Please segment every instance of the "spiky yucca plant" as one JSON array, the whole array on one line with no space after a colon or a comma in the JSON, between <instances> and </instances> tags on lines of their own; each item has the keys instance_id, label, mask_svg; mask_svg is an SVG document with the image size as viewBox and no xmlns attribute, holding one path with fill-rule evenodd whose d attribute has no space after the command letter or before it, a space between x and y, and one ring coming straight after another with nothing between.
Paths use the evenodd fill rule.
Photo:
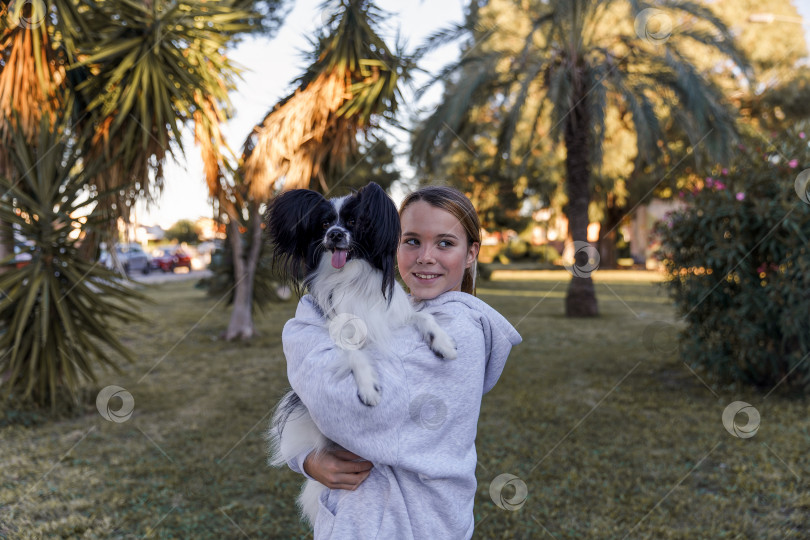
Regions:
<instances>
[{"instance_id":1,"label":"spiky yucca plant","mask_svg":"<svg viewBox=\"0 0 810 540\"><path fill-rule=\"evenodd\" d=\"M88 179L99 169L84 162L76 145L69 144L63 127L50 127L44 117L36 145L27 145L21 129L15 132L11 155L15 170L20 171L16 177L0 176L0 222L15 238L30 240L34 247L25 248L31 261L15 264L10 256L0 262L9 269L0 276L0 397L13 396L54 406L62 395L74 396L83 381L95 380L94 365L117 367L111 357L112 352L131 362L132 356L115 335L115 323L128 323L140 319L134 305L145 298L113 272L102 265L82 259L78 251L79 244L94 227L107 225L108 217L90 211L108 195L88 188Z\"/></svg>"}]
</instances>

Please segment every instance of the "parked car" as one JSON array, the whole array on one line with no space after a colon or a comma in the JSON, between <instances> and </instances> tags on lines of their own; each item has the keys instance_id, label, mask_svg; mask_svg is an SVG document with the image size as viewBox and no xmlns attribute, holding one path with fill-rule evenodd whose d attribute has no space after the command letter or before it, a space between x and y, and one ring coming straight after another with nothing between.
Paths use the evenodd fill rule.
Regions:
<instances>
[{"instance_id":1,"label":"parked car","mask_svg":"<svg viewBox=\"0 0 810 540\"><path fill-rule=\"evenodd\" d=\"M115 249L116 257L122 266L125 273L139 271L146 275L151 271L152 265L149 255L144 252L140 245L136 243L130 243L126 244L116 244ZM98 262L110 268L114 268L114 263L109 251L103 250Z\"/></svg>"},{"instance_id":2,"label":"parked car","mask_svg":"<svg viewBox=\"0 0 810 540\"><path fill-rule=\"evenodd\" d=\"M196 246L197 255L201 263L206 266L211 264L216 252L220 252L223 248L224 242L218 238L214 240L202 242Z\"/></svg>"},{"instance_id":3,"label":"parked car","mask_svg":"<svg viewBox=\"0 0 810 540\"><path fill-rule=\"evenodd\" d=\"M36 248L34 242L29 240L30 241L19 241L15 242L14 250L15 256L8 264L13 265L18 269L22 268L30 263L33 257L32 253Z\"/></svg>"},{"instance_id":4,"label":"parked car","mask_svg":"<svg viewBox=\"0 0 810 540\"><path fill-rule=\"evenodd\" d=\"M184 251L180 247L174 246L172 247L155 250L152 254L152 267L156 269L160 269L166 272L173 272L175 268L181 267L185 267L191 270L191 256Z\"/></svg>"}]
</instances>

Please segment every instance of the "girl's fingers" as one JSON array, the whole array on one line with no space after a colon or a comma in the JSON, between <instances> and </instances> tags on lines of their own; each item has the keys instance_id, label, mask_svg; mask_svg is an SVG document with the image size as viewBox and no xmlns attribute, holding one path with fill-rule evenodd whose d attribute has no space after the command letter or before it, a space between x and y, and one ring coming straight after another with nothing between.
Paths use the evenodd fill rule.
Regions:
<instances>
[{"instance_id":1,"label":"girl's fingers","mask_svg":"<svg viewBox=\"0 0 810 540\"><path fill-rule=\"evenodd\" d=\"M367 478L371 471L353 474L344 474L336 475L330 485L326 486L334 489L354 490Z\"/></svg>"},{"instance_id":2,"label":"girl's fingers","mask_svg":"<svg viewBox=\"0 0 810 540\"><path fill-rule=\"evenodd\" d=\"M334 474L332 479L334 483L346 484L353 485L359 484L361 482L369 475L370 471L365 472L357 473L338 473Z\"/></svg>"},{"instance_id":3,"label":"girl's fingers","mask_svg":"<svg viewBox=\"0 0 810 540\"><path fill-rule=\"evenodd\" d=\"M313 457L309 463L309 468L304 467L311 476L331 489L355 490L367 477L373 467L372 463L348 451L337 450Z\"/></svg>"},{"instance_id":4,"label":"girl's fingers","mask_svg":"<svg viewBox=\"0 0 810 540\"><path fill-rule=\"evenodd\" d=\"M370 473L370 470L369 472L361 473L357 475L355 475L356 477L356 481L355 485L350 489L354 490L367 478Z\"/></svg>"},{"instance_id":5,"label":"girl's fingers","mask_svg":"<svg viewBox=\"0 0 810 540\"><path fill-rule=\"evenodd\" d=\"M336 459L333 463L340 473L358 473L368 471L373 467L373 464L348 451L336 451L332 454Z\"/></svg>"},{"instance_id":6,"label":"girl's fingers","mask_svg":"<svg viewBox=\"0 0 810 540\"><path fill-rule=\"evenodd\" d=\"M373 463L366 461L360 462L350 462L346 463L347 472L359 473L363 473L369 471L373 468Z\"/></svg>"},{"instance_id":7,"label":"girl's fingers","mask_svg":"<svg viewBox=\"0 0 810 540\"><path fill-rule=\"evenodd\" d=\"M332 454L339 458L346 461L366 461L365 459L347 450L335 450Z\"/></svg>"}]
</instances>

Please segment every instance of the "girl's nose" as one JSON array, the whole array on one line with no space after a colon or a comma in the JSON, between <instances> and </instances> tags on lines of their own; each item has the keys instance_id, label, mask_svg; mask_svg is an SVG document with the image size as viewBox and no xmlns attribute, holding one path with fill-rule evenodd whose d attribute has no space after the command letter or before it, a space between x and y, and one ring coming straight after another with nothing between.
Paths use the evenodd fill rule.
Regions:
<instances>
[{"instance_id":1,"label":"girl's nose","mask_svg":"<svg viewBox=\"0 0 810 540\"><path fill-rule=\"evenodd\" d=\"M434 258L431 251L428 246L423 246L420 250L418 254L417 261L418 264L430 264L436 261Z\"/></svg>"}]
</instances>

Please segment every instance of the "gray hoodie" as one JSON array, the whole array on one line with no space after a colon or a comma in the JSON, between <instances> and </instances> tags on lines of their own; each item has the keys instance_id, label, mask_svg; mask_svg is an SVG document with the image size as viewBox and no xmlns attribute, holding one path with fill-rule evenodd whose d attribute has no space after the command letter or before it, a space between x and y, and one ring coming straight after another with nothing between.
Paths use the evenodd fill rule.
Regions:
<instances>
[{"instance_id":1,"label":"gray hoodie","mask_svg":"<svg viewBox=\"0 0 810 540\"><path fill-rule=\"evenodd\" d=\"M496 384L511 348L521 342L521 337L507 320L481 300L469 294L451 291L416 305L416 309L430 312L457 343L458 359L444 360L435 356L412 327L403 327L395 335L395 351L372 350L382 386L382 400L376 407L368 407L358 400L356 384L351 374L336 378L329 366L341 351L334 344L318 308L308 295L301 299L294 319L288 321L283 330L283 346L288 364L288 379L324 436L375 464L368 478L355 491L326 490L320 501L320 508L315 524L315 539L470 539L474 526L473 505L477 485L475 440L482 396ZM301 472L306 452L287 463L295 472Z\"/></svg>"}]
</instances>

